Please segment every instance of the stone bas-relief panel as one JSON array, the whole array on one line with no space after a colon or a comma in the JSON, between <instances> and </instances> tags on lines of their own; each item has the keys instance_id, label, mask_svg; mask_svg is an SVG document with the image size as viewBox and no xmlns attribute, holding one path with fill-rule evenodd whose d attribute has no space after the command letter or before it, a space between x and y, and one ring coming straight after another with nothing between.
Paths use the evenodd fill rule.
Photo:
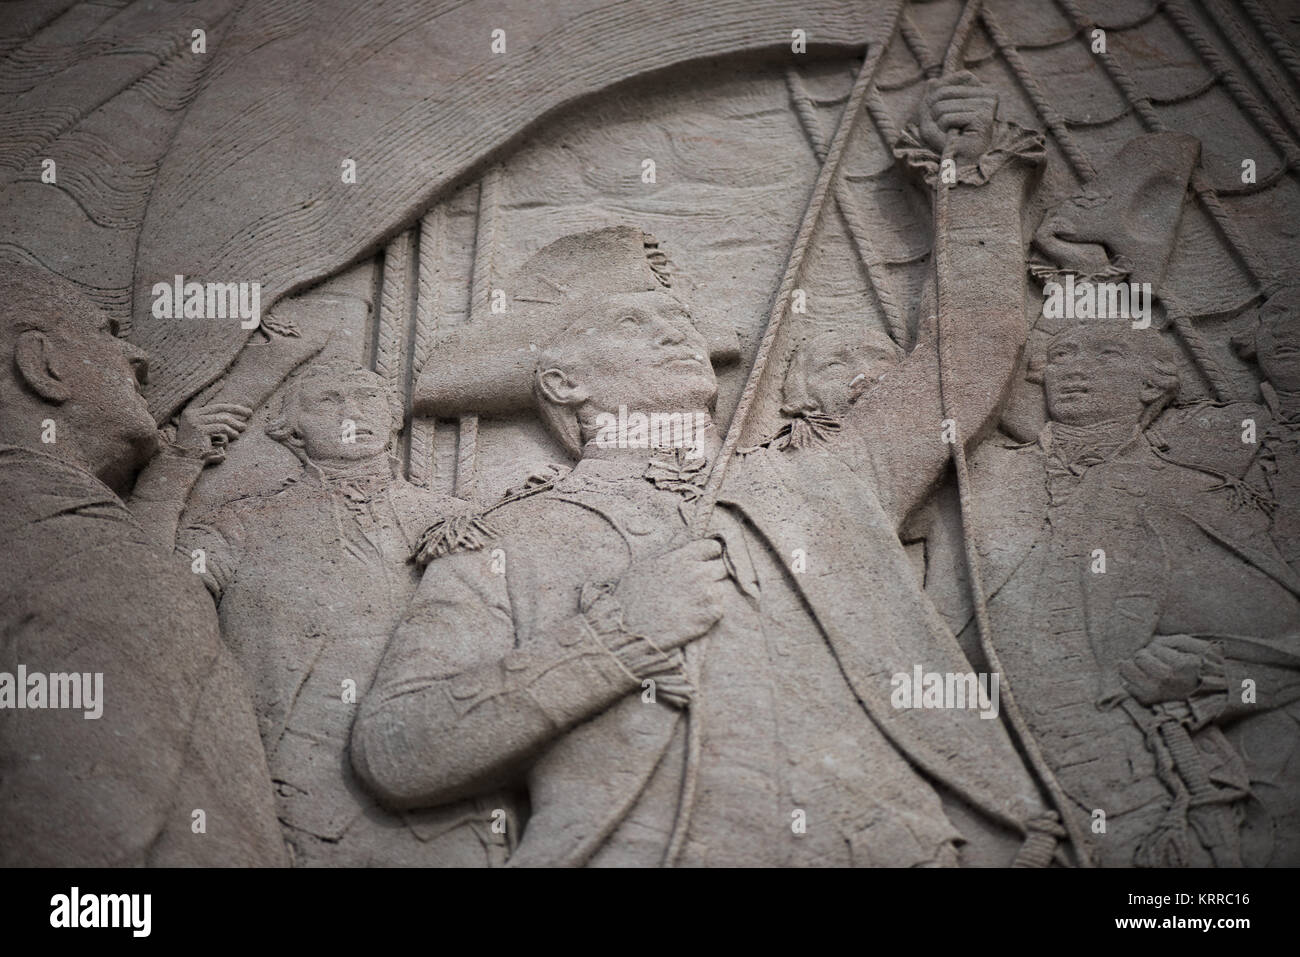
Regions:
<instances>
[{"instance_id":1,"label":"stone bas-relief panel","mask_svg":"<svg viewBox=\"0 0 1300 957\"><path fill-rule=\"evenodd\" d=\"M1294 255L1300 110L1294 15L1286 4L989 0L624 5L582 0L543 5L319 2L153 4L39 1L0 12L1 481L4 489L0 658L0 861L7 865L1268 867L1300 864L1300 278Z\"/></svg>"}]
</instances>

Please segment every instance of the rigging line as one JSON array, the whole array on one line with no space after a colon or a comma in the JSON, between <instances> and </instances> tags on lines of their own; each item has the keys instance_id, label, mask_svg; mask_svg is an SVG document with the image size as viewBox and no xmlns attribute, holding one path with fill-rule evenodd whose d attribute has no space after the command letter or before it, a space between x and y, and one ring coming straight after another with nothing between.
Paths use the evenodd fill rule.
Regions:
<instances>
[{"instance_id":1,"label":"rigging line","mask_svg":"<svg viewBox=\"0 0 1300 957\"><path fill-rule=\"evenodd\" d=\"M1249 17L1256 28L1270 46L1279 62L1283 65L1296 83L1300 86L1300 58L1266 8L1257 0L1237 0Z\"/></svg>"},{"instance_id":2,"label":"rigging line","mask_svg":"<svg viewBox=\"0 0 1300 957\"><path fill-rule=\"evenodd\" d=\"M863 109L864 100L884 51L896 31L903 0L895 0L894 9L885 21L889 28L877 47L868 53L848 101L819 174L789 256L784 274L773 301L761 340L743 391L692 521L692 531L703 534L713 510L730 461L733 456L754 401L775 340L784 322L794 288L800 277L805 254L818 224L852 129Z\"/></svg>"},{"instance_id":3,"label":"rigging line","mask_svg":"<svg viewBox=\"0 0 1300 957\"><path fill-rule=\"evenodd\" d=\"M1253 77L1256 84L1272 101L1280 114L1284 115L1293 132L1300 131L1300 106L1286 87L1284 80L1277 75L1267 57L1255 55L1257 46L1235 14L1223 8L1229 4L1216 0L1200 0L1199 6L1215 24L1228 40L1227 46L1245 68L1247 75Z\"/></svg>"},{"instance_id":4,"label":"rigging line","mask_svg":"<svg viewBox=\"0 0 1300 957\"><path fill-rule=\"evenodd\" d=\"M868 279L885 316L889 333L894 342L906 349L909 343L906 321L891 287L884 260L874 245L864 214L848 184L837 176L833 189L834 199L849 228L851 238ZM819 161L824 161L826 154L825 138L816 112L795 68L791 66L786 69L787 84L808 138Z\"/></svg>"},{"instance_id":5,"label":"rigging line","mask_svg":"<svg viewBox=\"0 0 1300 957\"><path fill-rule=\"evenodd\" d=\"M1074 139L1068 128L1066 119L1052 107L1037 80L1000 26L988 10L982 10L980 18L994 43L1005 59L1030 99L1037 113L1048 126L1068 161L1077 179L1082 182L1089 180L1097 174L1095 168Z\"/></svg>"},{"instance_id":6,"label":"rigging line","mask_svg":"<svg viewBox=\"0 0 1300 957\"><path fill-rule=\"evenodd\" d=\"M890 151L901 137L901 133L895 124L877 88L873 86L866 97L866 106L867 110L884 141L885 148Z\"/></svg>"},{"instance_id":7,"label":"rigging line","mask_svg":"<svg viewBox=\"0 0 1300 957\"><path fill-rule=\"evenodd\" d=\"M1201 29L1196 20L1179 0L1166 0L1163 10L1216 75L1220 77L1229 93L1238 104L1273 141L1273 146L1281 152L1290 168L1300 167L1300 150L1270 112L1255 96L1248 85Z\"/></svg>"},{"instance_id":8,"label":"rigging line","mask_svg":"<svg viewBox=\"0 0 1300 957\"><path fill-rule=\"evenodd\" d=\"M907 46L918 64L922 69L926 77L937 76L943 65L933 56L923 35L917 28L905 11L900 17L899 30Z\"/></svg>"}]
</instances>

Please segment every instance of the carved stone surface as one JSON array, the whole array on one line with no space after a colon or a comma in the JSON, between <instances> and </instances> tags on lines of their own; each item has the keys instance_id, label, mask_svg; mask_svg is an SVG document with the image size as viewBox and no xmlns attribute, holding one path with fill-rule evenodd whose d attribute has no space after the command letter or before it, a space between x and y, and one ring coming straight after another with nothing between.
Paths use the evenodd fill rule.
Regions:
<instances>
[{"instance_id":1,"label":"carved stone surface","mask_svg":"<svg viewBox=\"0 0 1300 957\"><path fill-rule=\"evenodd\" d=\"M0 489L0 862L6 865L579 866L1300 866L1300 319L1294 223L1300 212L1300 22L1285 0L848 0L472 2L21 0L0 13Z\"/></svg>"}]
</instances>

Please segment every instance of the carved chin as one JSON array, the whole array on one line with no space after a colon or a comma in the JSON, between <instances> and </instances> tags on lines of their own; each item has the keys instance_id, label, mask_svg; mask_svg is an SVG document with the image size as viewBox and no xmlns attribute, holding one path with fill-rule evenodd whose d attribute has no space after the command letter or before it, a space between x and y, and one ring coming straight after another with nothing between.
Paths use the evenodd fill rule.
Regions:
<instances>
[{"instance_id":1,"label":"carved chin","mask_svg":"<svg viewBox=\"0 0 1300 957\"><path fill-rule=\"evenodd\" d=\"M343 444L332 450L334 459L346 461L354 461L381 455L385 450L383 446L375 444L364 444L359 442L355 444Z\"/></svg>"},{"instance_id":2,"label":"carved chin","mask_svg":"<svg viewBox=\"0 0 1300 957\"><path fill-rule=\"evenodd\" d=\"M160 436L156 429L151 427L146 430L141 430L135 437L132 446L136 453L137 459L136 466L142 466L158 452L161 444Z\"/></svg>"},{"instance_id":3,"label":"carved chin","mask_svg":"<svg viewBox=\"0 0 1300 957\"><path fill-rule=\"evenodd\" d=\"M1098 411L1091 396L1084 392L1068 392L1048 396L1048 406L1053 418L1065 422L1069 422L1092 418Z\"/></svg>"}]
</instances>

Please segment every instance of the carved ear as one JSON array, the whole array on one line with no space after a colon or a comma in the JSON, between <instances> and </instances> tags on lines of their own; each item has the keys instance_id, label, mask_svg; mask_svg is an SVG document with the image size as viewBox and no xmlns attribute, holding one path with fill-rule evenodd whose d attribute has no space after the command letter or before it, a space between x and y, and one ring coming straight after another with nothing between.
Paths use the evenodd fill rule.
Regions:
<instances>
[{"instance_id":1,"label":"carved ear","mask_svg":"<svg viewBox=\"0 0 1300 957\"><path fill-rule=\"evenodd\" d=\"M1140 400L1144 406L1148 406L1155 402L1159 401L1165 394L1165 390L1148 380L1148 381L1143 387L1140 394Z\"/></svg>"},{"instance_id":2,"label":"carved ear","mask_svg":"<svg viewBox=\"0 0 1300 957\"><path fill-rule=\"evenodd\" d=\"M14 363L19 377L27 387L47 402L61 404L70 398L71 390L60 370L54 352L54 345L46 334L37 330L26 330L17 337L14 349Z\"/></svg>"},{"instance_id":3,"label":"carved ear","mask_svg":"<svg viewBox=\"0 0 1300 957\"><path fill-rule=\"evenodd\" d=\"M551 368L539 371L537 377L538 389L551 402L558 405L571 407L580 405L589 398L589 393L567 374L558 368Z\"/></svg>"}]
</instances>

